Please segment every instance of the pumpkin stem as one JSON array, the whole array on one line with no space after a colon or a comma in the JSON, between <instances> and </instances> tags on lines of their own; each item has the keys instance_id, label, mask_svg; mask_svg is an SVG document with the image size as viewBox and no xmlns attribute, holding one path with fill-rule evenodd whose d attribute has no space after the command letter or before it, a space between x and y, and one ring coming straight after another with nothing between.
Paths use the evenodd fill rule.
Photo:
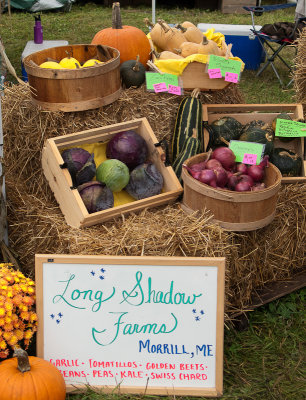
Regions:
<instances>
[{"instance_id":1,"label":"pumpkin stem","mask_svg":"<svg viewBox=\"0 0 306 400\"><path fill-rule=\"evenodd\" d=\"M13 356L16 357L17 357L18 365L17 367L19 371L23 373L29 371L30 371L31 367L30 366L28 355L26 351L20 348L15 348L14 351Z\"/></svg>"},{"instance_id":2,"label":"pumpkin stem","mask_svg":"<svg viewBox=\"0 0 306 400\"><path fill-rule=\"evenodd\" d=\"M152 29L154 26L153 22L151 22L148 18L144 18L144 21L146 25Z\"/></svg>"},{"instance_id":3,"label":"pumpkin stem","mask_svg":"<svg viewBox=\"0 0 306 400\"><path fill-rule=\"evenodd\" d=\"M132 69L134 70L132 71L138 72L140 70L139 65L139 55L137 55L135 64Z\"/></svg>"},{"instance_id":4,"label":"pumpkin stem","mask_svg":"<svg viewBox=\"0 0 306 400\"><path fill-rule=\"evenodd\" d=\"M288 152L286 151L282 151L278 154L281 156L285 156L289 157L294 160L297 160L298 158L297 154L292 155Z\"/></svg>"},{"instance_id":5,"label":"pumpkin stem","mask_svg":"<svg viewBox=\"0 0 306 400\"><path fill-rule=\"evenodd\" d=\"M169 30L172 30L166 26L163 20L158 20L159 25L160 24L166 34Z\"/></svg>"},{"instance_id":6,"label":"pumpkin stem","mask_svg":"<svg viewBox=\"0 0 306 400\"><path fill-rule=\"evenodd\" d=\"M225 144L226 144L228 147L230 143L225 139L222 137L220 137L220 140Z\"/></svg>"},{"instance_id":7,"label":"pumpkin stem","mask_svg":"<svg viewBox=\"0 0 306 400\"><path fill-rule=\"evenodd\" d=\"M194 88L191 94L191 97L195 98L199 98L198 97L200 93L200 89L199 88L195 88L195 90Z\"/></svg>"},{"instance_id":8,"label":"pumpkin stem","mask_svg":"<svg viewBox=\"0 0 306 400\"><path fill-rule=\"evenodd\" d=\"M201 44L203 45L207 45L209 43L207 38L204 34L203 36L203 39Z\"/></svg>"},{"instance_id":9,"label":"pumpkin stem","mask_svg":"<svg viewBox=\"0 0 306 400\"><path fill-rule=\"evenodd\" d=\"M184 27L179 24L178 23L175 27L178 29L180 29L184 34L187 30L188 29Z\"/></svg>"},{"instance_id":10,"label":"pumpkin stem","mask_svg":"<svg viewBox=\"0 0 306 400\"><path fill-rule=\"evenodd\" d=\"M112 6L112 28L115 29L123 29L122 26L121 16L120 9L120 3L118 2L114 2Z\"/></svg>"}]
</instances>

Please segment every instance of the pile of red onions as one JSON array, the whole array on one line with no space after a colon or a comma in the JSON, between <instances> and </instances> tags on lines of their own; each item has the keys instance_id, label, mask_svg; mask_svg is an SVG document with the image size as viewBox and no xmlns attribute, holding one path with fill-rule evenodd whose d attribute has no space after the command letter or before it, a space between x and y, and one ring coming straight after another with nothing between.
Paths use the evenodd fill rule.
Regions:
<instances>
[{"instance_id":1,"label":"pile of red onions","mask_svg":"<svg viewBox=\"0 0 306 400\"><path fill-rule=\"evenodd\" d=\"M258 191L266 188L265 184L263 181L265 173L265 167L268 166L268 156L265 156L259 165L249 165L235 162L235 154L227 147L219 147L214 150L208 160L195 164L189 167L185 163L182 168L186 168L193 178L212 187L240 192L251 191Z\"/></svg>"}]
</instances>

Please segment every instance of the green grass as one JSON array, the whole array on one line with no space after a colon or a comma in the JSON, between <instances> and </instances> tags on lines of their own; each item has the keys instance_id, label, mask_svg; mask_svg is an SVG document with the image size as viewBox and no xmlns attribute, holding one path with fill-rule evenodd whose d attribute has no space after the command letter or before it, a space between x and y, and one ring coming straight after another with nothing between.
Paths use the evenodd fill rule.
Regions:
<instances>
[{"instance_id":1,"label":"green grass","mask_svg":"<svg viewBox=\"0 0 306 400\"><path fill-rule=\"evenodd\" d=\"M303 325L305 290L300 290L255 311L249 314L249 327L242 332L231 328L225 329L224 352L224 400L299 400L305 397L305 382L303 378L303 350L302 345L305 335ZM42 20L45 40L67 40L70 44L83 43L90 43L95 33L101 29L110 26L111 16L111 9L91 3L83 5L73 5L71 13L57 12L42 12ZM28 40L32 40L34 20L33 14L13 11L10 18L7 13L0 16L0 34L8 56L19 76L21 76L21 55ZM260 77L256 77L256 71L244 71L239 86L247 103L290 103L295 101L293 88L282 90L270 67ZM251 24L250 15L224 14L218 11L209 12L196 9L174 9L160 8L157 4L156 16L165 19L169 24L189 20L196 24L200 22L234 24ZM139 7L134 9L130 8L122 8L122 19L124 24L137 26L147 32L143 19L152 15L150 8ZM116 390L113 394L96 393L89 387L86 393L66 396L70 400L91 400L102 399L106 400L131 399L137 397L118 394ZM266 14L261 17L256 17L256 24L261 25L278 21L294 21L294 7L285 10ZM290 80L287 69L281 68L281 75L286 83ZM293 59L292 49L288 49L287 59ZM159 396L143 396L147 399L157 399Z\"/></svg>"},{"instance_id":2,"label":"green grass","mask_svg":"<svg viewBox=\"0 0 306 400\"><path fill-rule=\"evenodd\" d=\"M104 28L110 26L111 20L111 8L88 2L84 5L73 5L71 12L42 12L42 21L45 40L67 40L70 44L85 43L90 43L95 33ZM34 14L14 11L10 18L7 13L0 16L0 34L8 56L17 73L21 78L21 55L28 40L33 40ZM294 102L294 92L292 86L287 90L282 89L270 66L260 77L256 77L256 71L244 70L239 87L244 94L246 103L281 103ZM162 18L171 23L175 23L189 20L196 24L201 22L210 23L238 24L251 25L250 14L223 14L219 11L208 11L197 9L160 8L156 7L156 18ZM152 18L152 9L141 7L136 8L122 7L122 18L123 24L136 26L147 33L148 30L143 21L144 17ZM261 25L278 21L294 21L294 7L270 13L265 13L260 17L256 17L255 24ZM287 68L280 65L280 73L286 85L290 80ZM294 54L292 49L288 49L287 57L291 62ZM235 47L232 51L235 55Z\"/></svg>"}]
</instances>

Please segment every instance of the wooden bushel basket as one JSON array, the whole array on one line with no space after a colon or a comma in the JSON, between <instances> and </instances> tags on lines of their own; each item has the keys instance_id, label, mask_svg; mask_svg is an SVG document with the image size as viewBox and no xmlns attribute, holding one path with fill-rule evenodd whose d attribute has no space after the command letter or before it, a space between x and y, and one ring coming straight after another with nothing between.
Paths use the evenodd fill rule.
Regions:
<instances>
[{"instance_id":1,"label":"wooden bushel basket","mask_svg":"<svg viewBox=\"0 0 306 400\"><path fill-rule=\"evenodd\" d=\"M238 192L221 189L216 189L200 182L195 179L183 168L182 173L182 177L184 184L184 191L182 207L186 212L191 212L203 210L205 208L211 211L214 215L214 221L226 230L235 231L252 231L263 227L269 224L274 218L276 208L278 193L281 186L281 173L273 164L269 163L269 166L265 170L265 175L264 182L268 188L263 190L254 192ZM207 153L203 153L188 159L185 163L188 166L204 161L207 157Z\"/></svg>"},{"instance_id":2,"label":"wooden bushel basket","mask_svg":"<svg viewBox=\"0 0 306 400\"><path fill-rule=\"evenodd\" d=\"M71 112L98 108L111 103L118 99L121 93L120 68L120 54L118 50L107 46L103 46L106 55L101 54L97 49L96 45L79 44L73 45L55 47L36 52L24 58L23 62L27 73L33 101L45 110ZM52 69L40 68L39 65L48 60L54 60L59 61L68 55L75 58L82 64L85 61L92 58L97 58L104 63L93 67L74 69Z\"/></svg>"}]
</instances>

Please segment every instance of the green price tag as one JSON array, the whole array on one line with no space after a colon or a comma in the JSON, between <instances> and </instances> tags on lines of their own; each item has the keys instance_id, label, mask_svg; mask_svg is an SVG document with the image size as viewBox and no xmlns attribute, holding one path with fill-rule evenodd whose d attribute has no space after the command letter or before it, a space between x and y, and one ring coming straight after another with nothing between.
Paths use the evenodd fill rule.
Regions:
<instances>
[{"instance_id":1,"label":"green price tag","mask_svg":"<svg viewBox=\"0 0 306 400\"><path fill-rule=\"evenodd\" d=\"M291 120L277 119L276 123L275 136L284 137L305 137L306 135L306 124L302 122L292 121Z\"/></svg>"},{"instance_id":2,"label":"green price tag","mask_svg":"<svg viewBox=\"0 0 306 400\"><path fill-rule=\"evenodd\" d=\"M179 86L179 80L178 76L171 74L166 73L162 74L161 74L154 72L146 72L146 82L147 90L155 90L154 85L156 84L165 83L167 87L167 89L169 84L173 86Z\"/></svg>"},{"instance_id":3,"label":"green price tag","mask_svg":"<svg viewBox=\"0 0 306 400\"><path fill-rule=\"evenodd\" d=\"M235 162L243 162L247 164L259 164L262 158L264 151L265 145L260 143L251 142L235 140L231 140L229 146L229 147L234 153L236 157Z\"/></svg>"},{"instance_id":4,"label":"green price tag","mask_svg":"<svg viewBox=\"0 0 306 400\"><path fill-rule=\"evenodd\" d=\"M226 59L224 57L213 55L209 55L209 60L208 69L220 69L222 77L225 77L225 72L236 73L238 76L238 80L240 75L242 64L240 61L236 60Z\"/></svg>"}]
</instances>

